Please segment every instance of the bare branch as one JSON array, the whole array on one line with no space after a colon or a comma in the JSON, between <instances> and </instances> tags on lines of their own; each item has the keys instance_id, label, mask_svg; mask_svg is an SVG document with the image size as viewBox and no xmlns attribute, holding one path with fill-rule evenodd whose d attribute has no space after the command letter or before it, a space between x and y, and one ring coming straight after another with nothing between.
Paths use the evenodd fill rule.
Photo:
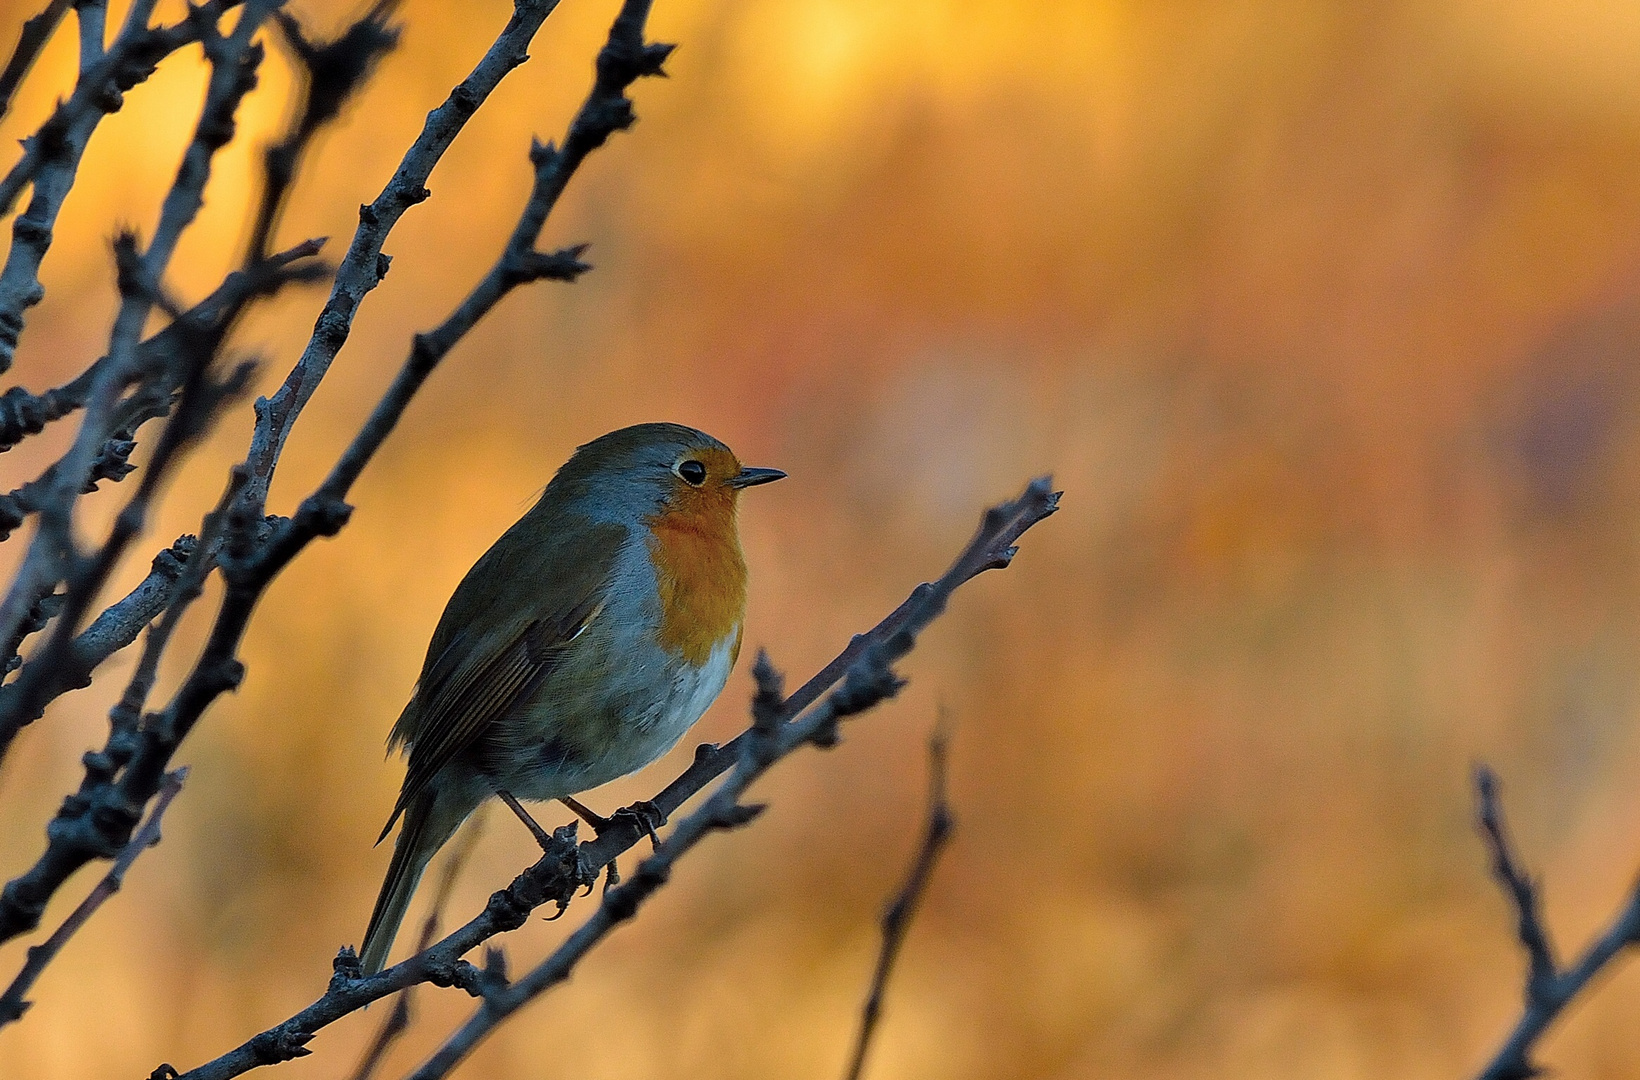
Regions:
<instances>
[{"instance_id":1,"label":"bare branch","mask_svg":"<svg viewBox=\"0 0 1640 1080\"><path fill-rule=\"evenodd\" d=\"M81 3L78 12L82 39L80 76L71 97L59 104L49 119L24 142L24 155L0 181L0 214L9 212L24 189L32 185L34 191L28 206L14 221L12 246L0 276L0 372L9 368L24 324L23 311L39 302L45 294L37 273L52 241L52 231L63 202L76 177L80 158L102 118L123 106L123 94L145 80L165 57L200 40L203 30L242 0L207 0L189 17L172 26L147 27L156 0L136 0L114 42L104 52L102 45L104 3Z\"/></svg>"},{"instance_id":2,"label":"bare branch","mask_svg":"<svg viewBox=\"0 0 1640 1080\"><path fill-rule=\"evenodd\" d=\"M225 338L235 318L253 301L273 294L286 284L312 281L330 272L325 265L314 260L326 241L313 238L228 275L213 292L138 346L138 378L166 369L179 367L172 361L184 338L198 334L214 334ZM16 386L0 396L0 453L10 449L29 435L38 434L46 425L83 407L100 368L108 361L105 355L68 383L35 396ZM167 406L176 386L163 386ZM121 417L121 426L137 421L135 414ZM15 528L18 522L8 522L8 528Z\"/></svg>"},{"instance_id":3,"label":"bare branch","mask_svg":"<svg viewBox=\"0 0 1640 1080\"><path fill-rule=\"evenodd\" d=\"M866 1000L846 1080L859 1080L870 1044L880 1017L887 981L936 863L950 839L955 826L947 798L947 762L949 738L943 715L929 738L930 778L929 808L923 838L907 878L884 914L882 921L883 940Z\"/></svg>"},{"instance_id":4,"label":"bare branch","mask_svg":"<svg viewBox=\"0 0 1640 1080\"><path fill-rule=\"evenodd\" d=\"M23 614L36 600L72 574L57 634L60 641L71 635L128 543L145 525L148 498L134 498L97 554L80 566L72 531L72 510L117 422L120 393L138 373L136 344L180 235L198 213L214 154L233 137L236 107L254 85L263 50L250 40L277 0L249 0L230 35L221 37L205 8L191 8L189 21L201 40L212 69L205 101L176 178L165 199L153 239L137 261L136 274L121 273L121 304L111 333L108 359L94 378L81 427L69 451L56 463L48 491L42 498L39 528L0 608L0 640L9 639ZM164 442L179 446L196 434L178 417L169 424ZM144 476L144 490L156 485L169 455L158 454ZM201 381L208 356L179 381L209 388ZM135 19L145 0L138 0L131 14Z\"/></svg>"},{"instance_id":5,"label":"bare branch","mask_svg":"<svg viewBox=\"0 0 1640 1080\"><path fill-rule=\"evenodd\" d=\"M334 41L321 44L309 40L297 19L283 10L273 14L289 48L299 64L298 104L284 138L264 151L264 181L261 203L253 224L245 256L250 262L264 257L304 151L316 134L340 114L350 97L364 84L380 59L397 46L401 31L387 22L399 0L379 0Z\"/></svg>"},{"instance_id":6,"label":"bare branch","mask_svg":"<svg viewBox=\"0 0 1640 1080\"><path fill-rule=\"evenodd\" d=\"M67 690L83 688L90 685L92 672L108 657L130 645L147 625L164 610L174 583L194 550L194 536L183 534L172 546L155 555L150 572L126 597L106 609L72 641L65 656L55 658L51 664L53 683L49 694L54 697ZM20 678L0 687L0 714L21 716L24 723L31 722L43 712L43 705L27 711L15 700L26 683ZM42 662L46 657L30 659L30 665Z\"/></svg>"},{"instance_id":7,"label":"bare branch","mask_svg":"<svg viewBox=\"0 0 1640 1080\"><path fill-rule=\"evenodd\" d=\"M214 553L221 544L228 506L237 495L244 476L234 476L215 511L206 517L201 534L161 602L164 617L150 629L142 655L119 702L109 711L110 732L103 748L82 757L84 775L78 791L65 797L54 820L47 826L48 848L28 871L7 883L0 895L0 933L9 939L36 926L50 897L78 869L93 858L109 858L123 846L147 799L135 803L116 783L116 776L130 764L141 744L142 711L156 679L160 657L188 607L201 594L205 577L214 566Z\"/></svg>"},{"instance_id":8,"label":"bare branch","mask_svg":"<svg viewBox=\"0 0 1640 1080\"><path fill-rule=\"evenodd\" d=\"M573 280L590 267L579 261L584 244L544 255L533 250L548 215L586 155L602 145L612 133L629 128L637 119L625 90L640 77L664 75L663 63L675 46L644 42L643 33L651 0L626 0L597 59L595 84L572 121L561 150L550 143L532 145L530 157L536 172L531 194L499 260L449 317L434 330L416 336L411 354L394 383L325 482L296 516L299 529L305 512L327 515L344 500L353 483L397 422L412 396L452 347L517 285L541 279Z\"/></svg>"},{"instance_id":9,"label":"bare branch","mask_svg":"<svg viewBox=\"0 0 1640 1080\"><path fill-rule=\"evenodd\" d=\"M169 1074L190 1080L228 1080L250 1070L304 1055L306 1045L318 1031L337 1020L410 985L425 983L447 987L456 986L477 997L488 984L482 971L460 958L495 935L522 927L534 910L552 901L562 911L577 890L595 885L598 876L581 861L574 822L554 831L551 850L504 889L493 894L480 914L428 949L371 976L363 976L353 947L343 947L333 963L333 972L328 991L312 1005L215 1060L180 1075L173 1070Z\"/></svg>"},{"instance_id":10,"label":"bare branch","mask_svg":"<svg viewBox=\"0 0 1640 1080\"><path fill-rule=\"evenodd\" d=\"M73 0L50 0L45 9L25 22L12 55L0 77L0 118L8 112L12 98L71 6Z\"/></svg>"},{"instance_id":11,"label":"bare branch","mask_svg":"<svg viewBox=\"0 0 1640 1080\"><path fill-rule=\"evenodd\" d=\"M391 259L381 252L387 237L407 209L431 196L425 185L432 170L474 113L508 73L526 60L530 41L560 0L516 0L512 17L473 70L427 118L424 127L375 201L360 207L360 223L335 276L331 292L302 356L273 397L257 401L257 420L247 461L253 473L245 496L249 506L260 512L284 445L297 418L346 341L359 305L386 275Z\"/></svg>"},{"instance_id":12,"label":"bare branch","mask_svg":"<svg viewBox=\"0 0 1640 1080\"><path fill-rule=\"evenodd\" d=\"M1478 824L1492 857L1493 871L1515 911L1519 938L1529 957L1525 986L1523 1014L1504 1044L1479 1075L1480 1080L1527 1080L1544 1072L1530 1060L1537 1041L1566 1007L1616 955L1640 940L1640 883L1634 888L1619 915L1571 967L1560 971L1555 964L1552 946L1540 916L1535 888L1521 871L1504 825L1496 775L1483 764L1475 769Z\"/></svg>"},{"instance_id":13,"label":"bare branch","mask_svg":"<svg viewBox=\"0 0 1640 1080\"><path fill-rule=\"evenodd\" d=\"M1517 914L1517 934L1529 957L1525 994L1528 1002L1540 998L1551 989L1560 972L1546 928L1542 924L1536 888L1519 866L1512 852L1498 797L1498 781L1494 772L1485 765L1477 765L1474 771L1474 781L1477 793L1477 825L1487 843L1493 862L1493 873L1509 896Z\"/></svg>"},{"instance_id":14,"label":"bare branch","mask_svg":"<svg viewBox=\"0 0 1640 1080\"><path fill-rule=\"evenodd\" d=\"M171 412L191 372L202 371L250 300L271 294L287 283L310 280L329 271L313 258L323 241L311 240L227 276L221 287L138 347L144 386L124 401L120 431L106 443L93 465L91 479L120 479L129 469L126 459L135 444L129 437L144 420ZM38 650L18 678L0 689L0 757L5 753L19 730L40 717L49 701L67 691L88 685L91 671L115 651L129 644L158 611L147 604L120 602L97 618L98 633L68 642L68 627L60 627L46 647ZM63 593L44 596L0 651L0 662L7 672L16 668L21 641L45 625L35 614L47 600L54 604L50 616L61 610ZM52 468L45 476L0 499L0 527L9 527L16 520L5 515L7 509L32 512L42 508L35 500L50 488ZM47 395L69 403L88 386L101 361L68 386ZM197 391L191 409L184 408L184 424L172 433L183 436L188 425L208 417L209 409L200 411ZM157 598L165 592L150 580L132 596ZM221 402L235 389L231 382L217 385L210 396ZM156 567L169 557L162 551Z\"/></svg>"},{"instance_id":15,"label":"bare branch","mask_svg":"<svg viewBox=\"0 0 1640 1080\"><path fill-rule=\"evenodd\" d=\"M0 997L0 1027L20 1019L31 1003L25 998L43 970L61 951L68 941L111 896L121 888L125 875L140 854L161 841L160 826L164 813L183 785L188 773L186 766L167 775L144 826L132 837L102 880L43 944L28 949L25 965Z\"/></svg>"}]
</instances>

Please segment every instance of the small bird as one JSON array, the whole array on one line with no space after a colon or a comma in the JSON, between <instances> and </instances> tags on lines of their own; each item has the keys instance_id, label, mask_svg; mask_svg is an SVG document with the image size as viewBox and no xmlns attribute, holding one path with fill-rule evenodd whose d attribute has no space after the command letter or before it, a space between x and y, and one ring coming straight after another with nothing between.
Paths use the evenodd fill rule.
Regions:
<instances>
[{"instance_id":1,"label":"small bird","mask_svg":"<svg viewBox=\"0 0 1640 1080\"><path fill-rule=\"evenodd\" d=\"M579 814L599 820L570 797L644 767L674 746L721 692L740 650L748 578L735 524L739 492L786 476L777 469L743 467L727 446L701 431L677 424L649 423L614 431L580 447L552 479L535 505L479 559L456 588L432 636L417 684L388 741L408 754L407 776L382 838L404 819L366 934L360 960L365 974L380 971L427 863L482 801L498 795L523 816L516 800L562 800Z\"/></svg>"}]
</instances>

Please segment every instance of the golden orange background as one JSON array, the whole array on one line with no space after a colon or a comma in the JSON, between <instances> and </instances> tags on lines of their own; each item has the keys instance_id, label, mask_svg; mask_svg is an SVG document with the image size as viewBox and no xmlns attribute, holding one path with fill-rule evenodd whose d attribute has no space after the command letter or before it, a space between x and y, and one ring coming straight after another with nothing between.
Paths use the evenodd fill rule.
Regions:
<instances>
[{"instance_id":1,"label":"golden orange background","mask_svg":"<svg viewBox=\"0 0 1640 1080\"><path fill-rule=\"evenodd\" d=\"M388 852L371 846L403 773L380 753L448 591L578 443L620 424L665 417L701 426L792 479L746 497L742 528L753 578L747 639L802 679L958 550L984 507L1050 469L1066 492L1063 512L1027 537L1014 568L971 584L906 665L908 692L850 727L839 749L792 758L758 792L773 808L753 829L707 842L641 917L479 1051L460 1075L495 1079L839 1076L876 946L876 921L921 828L925 737L942 702L954 713L953 784L960 829L908 941L868 1073L872 1078L1436 1078L1473 1074L1517 1015L1522 960L1470 823L1470 763L1492 762L1563 950L1581 946L1618 905L1640 855L1640 176L1640 7L1611 1L657 0L651 36L681 43L666 79L636 88L640 123L589 161L542 243L591 242L592 275L516 293L450 356L356 489L353 524L308 552L275 584L248 637L246 685L211 711L183 753L195 769L156 849L41 981L25 1021L0 1032L0 1077L143 1077L162 1060L190 1068L290 1014L323 990L337 946L359 940ZM336 456L420 330L435 325L492 261L528 189L527 139L559 135L585 88L614 0L565 0L520 68L469 125L386 247L396 262L295 433L273 499L287 512ZM121 222L151 230L204 84L197 51L165 65L98 133L62 219L14 376L35 390L61 381L97 353L114 306L107 239ZM407 0L404 44L307 166L280 239L329 234L336 254L430 109L473 64L511 11L505 0ZM126 654L26 733L0 773L0 876L27 866L135 657ZM241 233L256 149L278 125L290 73L275 54L170 279L189 298L218 280ZM1640 1076L1640 969L1623 964L1548 1039L1543 1059L1569 1078ZM174 484L145 554L198 521L250 431L242 406ZM268 307L239 336L274 383L297 355L324 294L307 289ZM453 904L463 919L533 857L528 834L494 814ZM72 27L55 40L0 134L21 138L72 84ZM345 1077L385 1006L324 1031L287 1078ZM432 990L386 1075L399 1075L472 1008L464 994ZM588 800L605 809L656 790L687 760L688 743L668 760ZM590 908L505 939L515 970L544 954ZM721 740L745 722L745 670L696 731ZM11 453L4 487L33 474L67 429ZM297 9L332 30L352 7L306 0ZM0 3L1 43L39 4ZM52 906L51 925L91 886L85 873ZM124 494L87 500L93 532ZM0 949L0 979L22 962L22 941Z\"/></svg>"}]
</instances>

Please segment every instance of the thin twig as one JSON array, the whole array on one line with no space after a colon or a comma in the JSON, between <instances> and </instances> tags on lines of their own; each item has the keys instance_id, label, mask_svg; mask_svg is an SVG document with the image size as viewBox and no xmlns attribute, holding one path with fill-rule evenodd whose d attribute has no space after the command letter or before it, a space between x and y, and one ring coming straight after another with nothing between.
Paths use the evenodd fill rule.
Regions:
<instances>
[{"instance_id":1,"label":"thin twig","mask_svg":"<svg viewBox=\"0 0 1640 1080\"><path fill-rule=\"evenodd\" d=\"M25 22L12 55L0 77L0 119L7 113L15 93L72 5L72 0L50 0L45 9Z\"/></svg>"},{"instance_id":2,"label":"thin twig","mask_svg":"<svg viewBox=\"0 0 1640 1080\"><path fill-rule=\"evenodd\" d=\"M148 24L156 0L135 0L115 41L105 50L101 50L103 3L82 3L78 15L82 32L82 69L74 91L24 143L24 155L0 180L0 214L8 213L26 187L34 186L28 207L13 220L13 243L0 278L0 372L9 369L24 323L24 311L44 298L38 270L51 244L56 217L76 177L78 164L90 139L103 117L121 109L124 93L144 81L165 57L200 40L204 30L242 0L207 0L188 17L173 25L150 28Z\"/></svg>"},{"instance_id":3,"label":"thin twig","mask_svg":"<svg viewBox=\"0 0 1640 1080\"><path fill-rule=\"evenodd\" d=\"M251 301L270 295L287 283L312 280L326 268L312 261L324 244L323 238L306 240L251 267L229 273L214 291L139 346L139 368L144 373L165 368L185 337L195 334L220 333ZM104 355L69 382L36 395L16 386L0 395L0 453L10 449L28 436L40 433L46 425L76 411L84 405L101 366L108 361Z\"/></svg>"},{"instance_id":4,"label":"thin twig","mask_svg":"<svg viewBox=\"0 0 1640 1080\"><path fill-rule=\"evenodd\" d=\"M106 901L121 889L126 872L143 852L161 841L161 821L166 810L183 786L189 770L184 766L167 775L146 822L125 846L109 871L93 890L44 943L28 948L25 965L0 997L0 1027L20 1019L31 1003L25 997L41 973L73 936Z\"/></svg>"},{"instance_id":5,"label":"thin twig","mask_svg":"<svg viewBox=\"0 0 1640 1080\"><path fill-rule=\"evenodd\" d=\"M311 240L227 276L221 286L138 347L145 385L126 399L120 430L93 462L92 478L120 479L130 467L125 460L136 444L128 438L145 419L169 414L175 407L183 423L170 430L151 460L161 463L199 433L213 409L233 395L234 382L195 384L192 393L185 393L190 380L201 374L250 301L274 293L288 283L311 280L328 269L314 258L323 241ZM68 621L77 622L85 608L83 599L30 659L18 678L0 688L0 758L5 754L18 731L41 716L49 700L87 684L92 670L112 653L128 645L157 613L144 604L117 603L96 618L99 633L68 640ZM0 500L0 530L11 525L24 513L43 509L38 499L49 496L54 465L45 475ZM102 360L67 386L46 394L66 412L76 407ZM43 624L30 619L0 647L0 667L8 671L18 666L17 651L24 637L39 630ZM42 423L52 417L33 414Z\"/></svg>"},{"instance_id":6,"label":"thin twig","mask_svg":"<svg viewBox=\"0 0 1640 1080\"><path fill-rule=\"evenodd\" d=\"M859 1080L868 1050L880 1018L887 982L936 863L951 838L955 825L947 797L947 760L949 738L945 719L943 715L929 738L930 786L928 813L923 838L907 878L882 917L883 940L865 1002L846 1080Z\"/></svg>"},{"instance_id":7,"label":"thin twig","mask_svg":"<svg viewBox=\"0 0 1640 1080\"><path fill-rule=\"evenodd\" d=\"M898 688L898 683L878 669L909 651L917 631L938 615L954 590L986 570L1007 567L1022 533L1056 511L1058 499L1047 478L1038 478L1017 499L989 509L972 539L941 578L918 586L903 605L871 631L855 637L839 657L787 698L771 666L762 661L754 669L759 676L753 726L722 748L704 743L697 751L695 764L652 801L657 805L670 793L679 800L661 807L667 814L734 764L772 760L807 742L823 745L836 741L836 722ZM311 1005L218 1058L181 1075L182 1080L230 1080L250 1070L299 1055L320 1029L415 982L458 987L490 1003L506 990L498 959L481 970L459 958L489 939L523 925L532 910L552 901L562 913L578 890L595 886L604 867L648 834L621 815L598 838L577 844L575 822L554 831L552 850L489 900L483 912L436 944L372 976L362 976L353 948L341 950L328 991ZM565 944L578 950L556 961L572 963L657 886L672 858L712 829L745 824L756 811L732 802L752 779L737 772L733 790L718 789L702 811L685 820L649 859L642 861L633 880L606 891L591 930L584 926ZM843 685L817 709L805 711L841 680Z\"/></svg>"},{"instance_id":8,"label":"thin twig","mask_svg":"<svg viewBox=\"0 0 1640 1080\"><path fill-rule=\"evenodd\" d=\"M368 78L379 61L397 46L401 30L388 22L400 0L379 0L335 40L321 43L310 40L297 18L281 10L273 16L299 66L298 106L283 137L265 150L263 157L263 191L246 248L246 262L251 263L264 258L304 152L319 131L336 118L357 90Z\"/></svg>"},{"instance_id":9,"label":"thin twig","mask_svg":"<svg viewBox=\"0 0 1640 1080\"><path fill-rule=\"evenodd\" d=\"M1492 857L1492 869L1516 913L1518 937L1529 957L1522 1016L1499 1051L1479 1074L1480 1080L1527 1080L1544 1072L1530 1058L1538 1039L1573 1000L1616 955L1640 941L1640 884L1636 885L1611 926L1595 940L1575 963L1563 970L1557 967L1548 933L1541 920L1536 890L1521 870L1504 826L1497 777L1483 764L1475 769L1478 825Z\"/></svg>"},{"instance_id":10,"label":"thin twig","mask_svg":"<svg viewBox=\"0 0 1640 1080\"><path fill-rule=\"evenodd\" d=\"M74 638L63 656L56 657L54 697L69 690L90 686L92 672L106 659L134 642L142 629L166 608L170 591L195 547L193 535L185 534L170 547L161 551L153 560L149 574L125 597L103 611L87 628ZM35 707L31 716L14 700L23 681L22 677L0 687L0 714L19 715L24 723L37 719L44 707ZM24 667L40 662L40 658L31 658Z\"/></svg>"},{"instance_id":11,"label":"thin twig","mask_svg":"<svg viewBox=\"0 0 1640 1080\"><path fill-rule=\"evenodd\" d=\"M359 305L387 274L391 259L381 251L389 234L406 211L431 196L425 181L467 122L509 72L527 60L529 43L560 0L516 0L513 15L479 62L443 103L429 113L422 129L377 199L360 207L359 225L336 273L330 295L316 321L309 343L279 389L270 397L256 402L257 419L247 460L253 472L245 496L248 506L260 513L282 450L298 417L346 341Z\"/></svg>"}]
</instances>

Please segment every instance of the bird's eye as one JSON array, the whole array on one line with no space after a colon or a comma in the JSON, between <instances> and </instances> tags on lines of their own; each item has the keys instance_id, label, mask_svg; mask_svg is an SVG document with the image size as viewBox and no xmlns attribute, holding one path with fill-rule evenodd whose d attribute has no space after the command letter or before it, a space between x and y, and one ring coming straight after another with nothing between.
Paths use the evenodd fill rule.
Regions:
<instances>
[{"instance_id":1,"label":"bird's eye","mask_svg":"<svg viewBox=\"0 0 1640 1080\"><path fill-rule=\"evenodd\" d=\"M707 470L703 463L697 460L689 459L678 464L675 468L677 475L692 486L699 487L705 482L707 475Z\"/></svg>"}]
</instances>

